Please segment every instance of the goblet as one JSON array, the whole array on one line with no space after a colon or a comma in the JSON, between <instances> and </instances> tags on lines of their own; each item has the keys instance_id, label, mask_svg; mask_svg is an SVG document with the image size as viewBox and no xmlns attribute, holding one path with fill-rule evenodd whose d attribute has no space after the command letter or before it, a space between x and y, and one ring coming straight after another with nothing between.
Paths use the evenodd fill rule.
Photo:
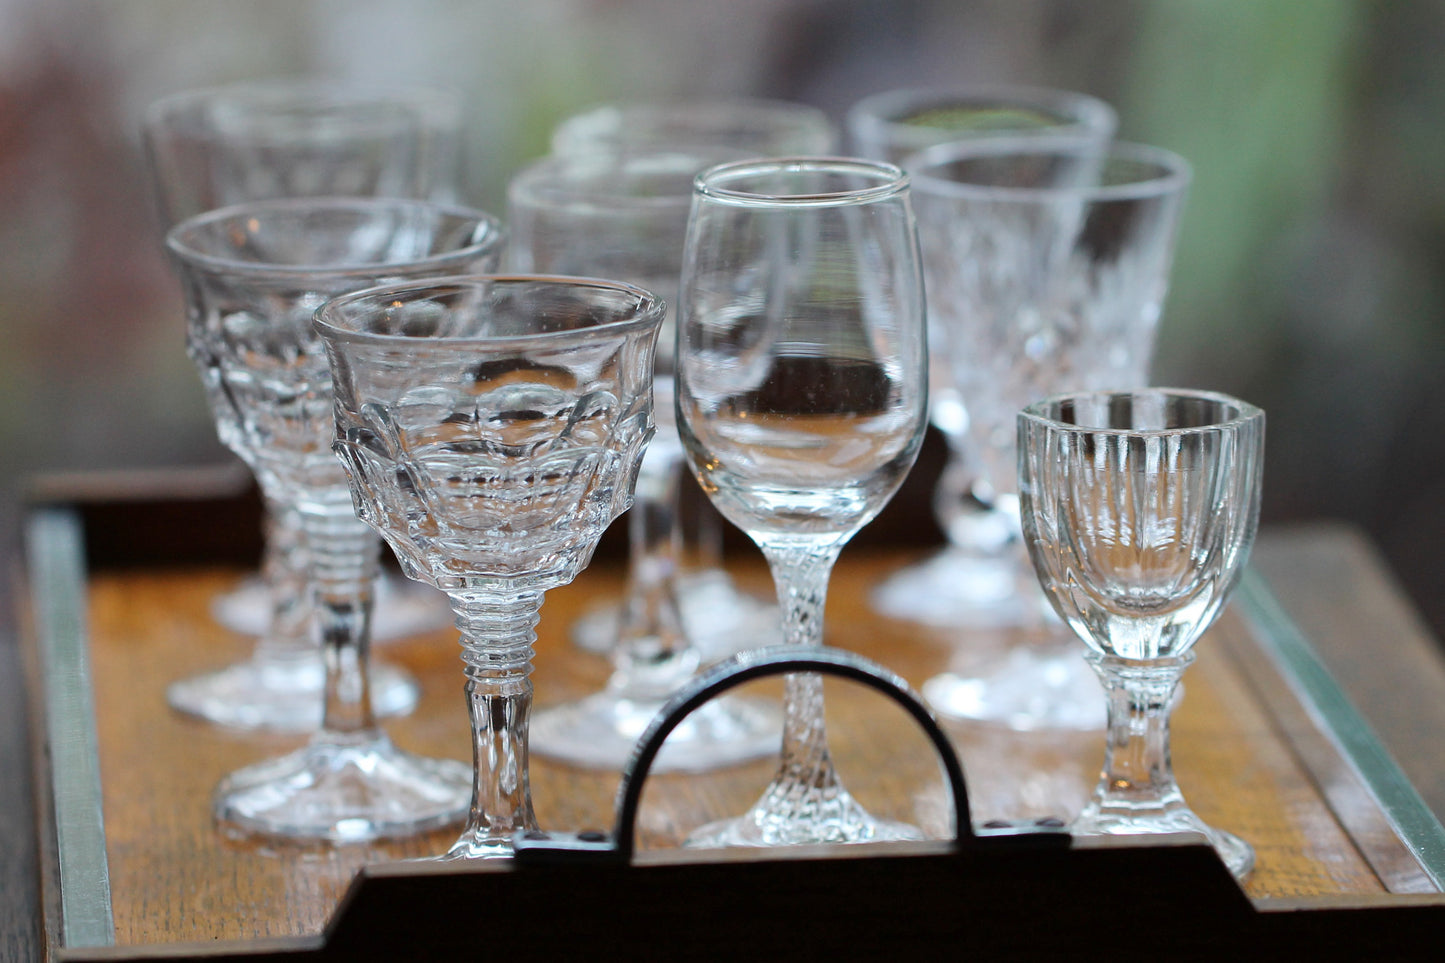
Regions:
<instances>
[{"instance_id":1,"label":"goblet","mask_svg":"<svg viewBox=\"0 0 1445 963\"><path fill-rule=\"evenodd\" d=\"M1264 452L1265 413L1250 404L1216 393L1166 389L1060 395L1026 407L1017 418L1019 490L1025 540L1040 582L1057 613L1087 646L1087 657L1107 691L1108 718L1105 763L1093 797L1071 828L1075 834L1204 833L1236 878L1243 878L1253 866L1253 848L1234 835L1205 824L1187 805L1173 775L1169 742L1169 710L1180 676L1194 659L1193 646L1218 615L1242 573L1257 528Z\"/></svg>"},{"instance_id":2,"label":"goblet","mask_svg":"<svg viewBox=\"0 0 1445 963\"><path fill-rule=\"evenodd\" d=\"M1016 546L1017 518L1006 491L1002 502L980 473L968 430L968 417L959 390L953 384L948 351L970 351L967 341L956 343L936 327L945 311L930 305L931 422L947 443L947 460L933 492L933 513L948 542L943 550L892 575L870 593L874 609L892 617L951 628L997 629L1028 623L1033 620L1031 583L1020 593ZM856 154L903 165L916 153L930 146L964 140L1068 136L1105 146L1118 126L1115 111L1106 102L1082 93L1029 86L981 85L903 89L876 94L859 101L847 113L847 129ZM928 235L920 237L927 258Z\"/></svg>"},{"instance_id":3,"label":"goblet","mask_svg":"<svg viewBox=\"0 0 1445 963\"><path fill-rule=\"evenodd\" d=\"M923 687L924 696L944 715L998 722L1016 729L1091 729L1103 725L1093 678L1057 623L1051 619L1027 563L1017 524L1014 421L1019 408L1040 397L1070 389L1144 386L1190 169L1184 160L1167 151L1130 144L1099 145L1096 139L1030 137L1016 140L994 138L937 145L910 158L932 327L968 418L967 442L974 456L978 482L994 492L994 505L1013 519L996 559L1007 564L1008 595L1016 601L1015 628L1002 652L971 657L975 665L931 678Z\"/></svg>"},{"instance_id":4,"label":"goblet","mask_svg":"<svg viewBox=\"0 0 1445 963\"><path fill-rule=\"evenodd\" d=\"M214 813L222 825L275 836L346 841L401 835L446 824L465 813L470 781L466 767L453 761L419 758L395 747L375 722L368 679L369 623L381 542L353 512L344 468L329 448L332 436L331 381L324 351L309 316L330 295L385 282L495 267L503 237L496 221L485 213L410 200L322 198L263 201L225 208L183 221L168 234L167 243L179 266L187 298L189 351L199 369L221 438L250 466L267 498L295 514L300 522L298 555L305 560L315 639L326 663L323 725L302 750L234 772L215 790Z\"/></svg>"},{"instance_id":5,"label":"goblet","mask_svg":"<svg viewBox=\"0 0 1445 963\"><path fill-rule=\"evenodd\" d=\"M625 283L578 279L514 276L457 278L387 287L337 298L319 309L314 323L327 344L335 382L335 446L347 469L358 513L390 542L408 575L447 591L460 629L473 740L474 785L467 827L445 858L462 859L510 856L515 830L536 828L528 781L528 733L534 629L545 590L568 583L586 566L603 530L631 501L635 476L651 433L652 357L665 308L656 296Z\"/></svg>"},{"instance_id":6,"label":"goblet","mask_svg":"<svg viewBox=\"0 0 1445 963\"><path fill-rule=\"evenodd\" d=\"M678 496L683 460L674 417L673 380L675 328L669 315L660 335L654 377L655 418L658 427L638 475L635 501L627 516L630 551L626 598L620 607L611 648L614 670L603 689L579 700L538 711L531 729L532 751L578 765L622 769L642 732L671 694L712 655L695 642L696 634L680 613ZM615 278L632 282L675 302L693 178L711 163L700 153L646 152L545 158L514 177L509 189L509 266L516 271ZM780 720L768 705L726 695L703 706L670 736L658 758L658 769L700 771L769 754L775 749Z\"/></svg>"},{"instance_id":7,"label":"goblet","mask_svg":"<svg viewBox=\"0 0 1445 963\"><path fill-rule=\"evenodd\" d=\"M554 156L629 165L640 172L627 179L635 186L643 184L641 154L684 154L699 160L698 170L725 160L764 156L825 154L834 150L838 137L834 125L821 110L801 103L759 98L603 104L563 120L552 133ZM654 547L673 541L678 547L672 554L688 560L665 580L671 593L647 603L638 595L643 583L635 540L629 595L620 607L607 604L585 614L571 628L574 642L588 651L616 652L622 639L649 631L627 623L650 606L663 618L676 622L705 662L780 639L777 608L738 588L723 567L721 518L704 504L691 512L692 500L674 507L669 534L659 524L650 532ZM677 289L684 226L691 193L690 173L682 186L661 172L645 186L657 205L645 213L634 207L628 219L667 224L668 241L655 237L653 257L668 265L657 278L640 278L625 270L599 274L633 280L666 296ZM666 325L658 357L672 364L671 324ZM671 743L659 761L667 769L680 754ZM618 240L614 235L610 243L634 251L639 239ZM695 727L691 718L682 729L682 739ZM644 499L639 508L650 509L657 503ZM669 399L657 407L671 412ZM525 246L514 242L513 252Z\"/></svg>"},{"instance_id":8,"label":"goblet","mask_svg":"<svg viewBox=\"0 0 1445 963\"><path fill-rule=\"evenodd\" d=\"M714 506L755 541L767 558L777 589L788 644L821 645L828 576L844 544L884 507L916 460L926 423L927 353L921 271L907 176L895 166L851 159L786 158L722 164L698 176L689 224L678 316L677 402L680 433L691 468ZM765 845L917 837L917 829L875 819L842 787L825 741L821 678L805 674L787 677L781 767L760 800L741 818L703 827L689 839L695 845Z\"/></svg>"},{"instance_id":9,"label":"goblet","mask_svg":"<svg viewBox=\"0 0 1445 963\"><path fill-rule=\"evenodd\" d=\"M448 90L428 88L345 88L298 81L236 84L184 92L158 100L146 112L142 130L148 165L162 222L169 228L187 218L231 204L287 196L393 196L445 201L456 196L461 118L458 99ZM174 683L167 689L168 702L180 711L229 726L290 731L313 731L320 723L325 670L310 634L305 568L295 514L268 499L265 503L263 554L260 572L214 600L211 613L223 626L258 638L248 660ZM403 580L380 579L372 632L374 640L414 634L445 620L447 608L442 597ZM414 708L418 688L407 672L375 661L370 666L373 707L380 716L403 714Z\"/></svg>"}]
</instances>

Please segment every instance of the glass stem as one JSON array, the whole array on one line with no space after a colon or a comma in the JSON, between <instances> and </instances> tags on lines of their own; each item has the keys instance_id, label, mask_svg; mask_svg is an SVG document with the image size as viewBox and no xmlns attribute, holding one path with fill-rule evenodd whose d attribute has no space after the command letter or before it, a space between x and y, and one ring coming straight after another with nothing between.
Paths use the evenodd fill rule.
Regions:
<instances>
[{"instance_id":1,"label":"glass stem","mask_svg":"<svg viewBox=\"0 0 1445 963\"><path fill-rule=\"evenodd\" d=\"M1191 653L1171 659L1140 661L1105 656L1092 652L1087 655L1107 693L1107 733L1104 766L1088 810L1093 817L1149 818L1185 806L1174 776L1171 762L1169 721L1173 698L1182 675L1195 656Z\"/></svg>"},{"instance_id":2,"label":"glass stem","mask_svg":"<svg viewBox=\"0 0 1445 963\"><path fill-rule=\"evenodd\" d=\"M453 856L510 856L514 832L537 828L529 787L528 735L533 689L530 679L542 593L455 592L450 596L462 642L473 744L474 775L473 796L466 830L452 849Z\"/></svg>"},{"instance_id":3,"label":"glass stem","mask_svg":"<svg viewBox=\"0 0 1445 963\"><path fill-rule=\"evenodd\" d=\"M310 564L315 633L323 654L326 676L322 738L343 734L371 737L376 731L367 671L374 584L379 565L380 543L373 531L356 517L349 501L341 505L305 508L299 513L305 553Z\"/></svg>"},{"instance_id":4,"label":"glass stem","mask_svg":"<svg viewBox=\"0 0 1445 963\"><path fill-rule=\"evenodd\" d=\"M697 670L699 656L685 634L680 612L677 588L681 536L677 514L681 459L669 458L656 465L645 461L636 486L634 503L628 514L630 554L628 591L620 614L618 644L613 655L616 671L608 684L615 692L629 698L655 701L664 699Z\"/></svg>"},{"instance_id":5,"label":"glass stem","mask_svg":"<svg viewBox=\"0 0 1445 963\"><path fill-rule=\"evenodd\" d=\"M805 546L775 545L762 548L776 584L786 642L791 645L819 646L823 644L823 622L827 589L831 571L841 550L841 543L819 548L811 543ZM773 783L791 783L805 790L828 790L838 786L838 779L828 748L825 727L822 677L815 673L794 673L785 677L784 718L781 768Z\"/></svg>"},{"instance_id":6,"label":"glass stem","mask_svg":"<svg viewBox=\"0 0 1445 963\"><path fill-rule=\"evenodd\" d=\"M268 498L265 503L263 555L261 565L261 578L268 596L269 618L266 630L257 641L254 652L258 661L277 665L309 662L317 652L311 630L311 606L309 600L309 574L300 519L296 512Z\"/></svg>"}]
</instances>

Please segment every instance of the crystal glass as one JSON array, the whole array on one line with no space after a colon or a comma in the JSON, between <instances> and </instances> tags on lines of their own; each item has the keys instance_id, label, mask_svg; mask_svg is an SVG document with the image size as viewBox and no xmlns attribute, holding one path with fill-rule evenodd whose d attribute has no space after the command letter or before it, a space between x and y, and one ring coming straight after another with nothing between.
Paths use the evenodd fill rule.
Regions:
<instances>
[{"instance_id":1,"label":"crystal glass","mask_svg":"<svg viewBox=\"0 0 1445 963\"><path fill-rule=\"evenodd\" d=\"M907 176L895 166L851 159L788 158L733 163L708 170L696 180L678 311L677 397L679 426L689 465L713 504L757 543L770 564L790 645L821 645L828 576L841 549L890 499L914 463L926 427L927 353L922 282ZM786 679L782 766L761 799L743 817L700 828L689 841L696 845L766 845L917 837L917 829L875 819L854 800L837 777L826 743L820 677L801 673Z\"/></svg>"},{"instance_id":2,"label":"crystal glass","mask_svg":"<svg viewBox=\"0 0 1445 963\"><path fill-rule=\"evenodd\" d=\"M645 154L684 154L705 162L698 169L725 160L764 156L830 154L839 141L836 127L821 110L801 103L757 98L603 104L563 120L553 132L553 155L636 166ZM674 621L705 663L743 649L781 640L777 607L738 588L723 567L722 518L704 502L688 499L673 505L670 520L656 518L647 539L656 548L672 543L674 560L683 559L666 581L671 593L644 600L637 592L648 579L639 578L639 550L634 537L629 594L621 606L603 605L585 614L571 628L576 645L591 652L615 653L623 639L639 632L626 622L651 605L658 613L654 618ZM690 182L677 186L669 175L634 175L627 180L657 195L653 203L674 209L666 213L654 207L646 216L655 223L666 221L675 246L669 249L656 237L653 257L666 257L671 276L638 279L620 264L618 272L601 275L634 280L674 301L681 261L681 239L691 192ZM659 763L667 769L680 754L670 745ZM659 356L670 361L672 350L668 326ZM612 240L622 250L634 250L644 239ZM685 724L684 734L707 722L705 717ZM658 502L644 497L641 507L651 512ZM683 479L674 475L674 485L680 490ZM671 401L663 401L658 409L670 409Z\"/></svg>"},{"instance_id":3,"label":"crystal glass","mask_svg":"<svg viewBox=\"0 0 1445 963\"><path fill-rule=\"evenodd\" d=\"M947 442L947 460L933 493L933 513L948 542L943 550L898 572L875 587L870 600L877 611L893 617L951 628L998 630L1031 622L1035 614L1027 605L1033 600L1032 575L1020 571L1016 546L1017 517L1007 492L1002 502L979 471L961 393L953 383L948 350L970 351L968 344L955 344L942 332L930 332L931 375L930 420ZM853 150L859 155L906 166L912 155L934 145L966 140L1067 136L1106 145L1118 125L1115 111L1106 102L1082 93L1029 86L976 84L963 86L902 89L875 94L856 103L847 114L847 129ZM931 304L930 324L936 327L945 310ZM928 235L920 237L927 258Z\"/></svg>"},{"instance_id":4,"label":"crystal glass","mask_svg":"<svg viewBox=\"0 0 1445 963\"><path fill-rule=\"evenodd\" d=\"M656 434L639 471L635 502L627 517L630 550L626 598L620 606L610 653L615 667L604 688L581 700L541 709L532 721L531 744L533 752L577 765L620 770L632 753L635 742L670 695L712 655L696 643L681 613L681 529L676 519L683 458L674 418L673 381L675 326L668 315L661 332L654 376ZM727 152L645 152L545 158L516 175L509 186L509 268L522 272L615 278L639 285L675 303L694 176ZM657 770L705 770L773 753L780 723L771 706L756 700L724 695L702 707L670 736L657 760Z\"/></svg>"},{"instance_id":5,"label":"crystal glass","mask_svg":"<svg viewBox=\"0 0 1445 963\"><path fill-rule=\"evenodd\" d=\"M1204 833L1234 875L1243 879L1254 863L1252 847L1232 834L1205 824L1187 805L1172 773L1168 715L1180 676L1194 659L1193 646L1218 615L1242 573L1257 528L1264 452L1265 414L1254 406L1220 394L1167 389L1061 395L1029 406L1017 417L1019 491L1025 540L1039 579L1057 613L1087 646L1087 657L1107 691L1108 723L1104 768L1092 798L1071 829L1077 834Z\"/></svg>"},{"instance_id":6,"label":"crystal glass","mask_svg":"<svg viewBox=\"0 0 1445 963\"><path fill-rule=\"evenodd\" d=\"M298 82L236 84L184 92L156 101L144 115L143 140L160 217L166 227L229 204L289 196L391 196L447 201L456 196L460 157L461 103L453 92L432 87L354 88ZM232 727L311 732L320 725L325 668L310 633L311 609L304 590L307 581L296 514L267 499L261 572L213 600L212 614L226 628L258 638L249 659L171 684L166 695L171 705L181 711ZM372 630L373 640L405 636L445 623L449 612L442 595L385 575L378 583ZM370 668L373 709L381 716L404 714L414 707L418 692L413 678L396 667L373 661Z\"/></svg>"},{"instance_id":7,"label":"crystal glass","mask_svg":"<svg viewBox=\"0 0 1445 963\"><path fill-rule=\"evenodd\" d=\"M629 284L581 279L514 276L457 278L389 287L334 299L319 310L315 324L327 343L335 382L335 444L349 474L357 510L392 546L408 575L447 591L460 629L473 740L474 782L467 827L446 858L463 859L510 856L515 831L536 828L528 780L528 734L534 630L545 590L568 583L586 566L604 529L631 501L635 478L652 430L652 359L664 309L658 298Z\"/></svg>"},{"instance_id":8,"label":"crystal glass","mask_svg":"<svg viewBox=\"0 0 1445 963\"><path fill-rule=\"evenodd\" d=\"M929 302L931 344L948 363L949 380L967 413L967 437L978 486L987 486L995 506L1012 519L995 557L1009 565L1004 583L1015 607L1014 630L993 653L968 653L973 664L933 678L923 685L924 696L944 715L998 722L1017 729L1099 728L1103 723L1094 680L1060 625L1049 616L1026 560L1017 525L1014 418L1026 403L1062 390L1144 386L1164 297L1190 168L1181 157L1156 148L1116 143L1101 148L1095 139L1029 137L1016 140L994 138L937 145L909 158Z\"/></svg>"},{"instance_id":9,"label":"crystal glass","mask_svg":"<svg viewBox=\"0 0 1445 963\"><path fill-rule=\"evenodd\" d=\"M262 201L226 208L183 221L167 235L168 247L179 267L187 300L189 352L199 369L221 438L249 465L267 499L296 514L316 642L326 661L323 723L304 748L228 775L215 792L214 811L223 826L275 836L346 841L406 834L456 821L466 810L471 778L465 766L453 761L420 758L394 747L375 721L367 670L373 587L381 543L353 511L345 473L330 447L333 432L330 374L321 341L311 327L311 313L329 296L390 281L494 268L504 239L494 218L480 212L410 200L323 198Z\"/></svg>"}]
</instances>

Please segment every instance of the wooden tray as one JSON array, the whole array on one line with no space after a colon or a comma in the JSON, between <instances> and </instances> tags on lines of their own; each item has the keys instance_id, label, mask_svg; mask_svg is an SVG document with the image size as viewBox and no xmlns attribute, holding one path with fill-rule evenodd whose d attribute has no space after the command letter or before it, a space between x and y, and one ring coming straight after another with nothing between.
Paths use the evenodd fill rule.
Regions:
<instances>
[{"instance_id":1,"label":"wooden tray","mask_svg":"<svg viewBox=\"0 0 1445 963\"><path fill-rule=\"evenodd\" d=\"M1075 841L1073 847L1004 847L960 854L946 839L884 847L829 847L795 851L706 853L675 848L691 827L747 808L772 772L768 760L704 776L658 775L648 782L638 823L639 852L629 865L443 867L405 860L443 852L454 831L375 846L292 848L224 838L210 824L208 794L223 774L297 745L300 740L224 731L171 713L162 696L167 682L244 658L251 642L216 626L208 606L246 572L239 565L161 565L137 547L144 568L88 567L83 514L75 505L49 505L33 512L29 526L30 644L48 940L55 959L406 959L502 952L679 959L969 950L997 958L1103 954L1121 937L1157 953L1214 958L1239 946L1360 950L1377 958L1436 942L1445 931L1445 834L1256 577L1248 577L1230 610L1201 642L1174 723L1174 756L1180 783L1199 814L1255 844L1258 867L1241 889L1195 839ZM973 823L1071 817L1087 798L1102 755L1102 733L1018 733L987 725L948 723L968 778ZM828 683L829 735L844 782L872 811L947 836L948 800L930 744L897 707L853 685ZM828 644L875 658L918 686L940 671L977 667L1005 640L927 629L878 617L867 606L868 589L920 551L845 553L830 584ZM415 673L424 689L417 713L386 725L396 742L415 751L466 759L469 749L455 634L442 631L376 647L378 655ZM571 586L549 593L539 628L535 680L538 707L579 697L603 684L608 666L568 643L567 626L621 591L620 563L603 559ZM611 829L618 773L575 770L533 757L532 784L539 821L551 830ZM739 557L733 573L739 584L765 597L771 584L759 560ZM780 687L761 680L743 693L775 699Z\"/></svg>"}]
</instances>

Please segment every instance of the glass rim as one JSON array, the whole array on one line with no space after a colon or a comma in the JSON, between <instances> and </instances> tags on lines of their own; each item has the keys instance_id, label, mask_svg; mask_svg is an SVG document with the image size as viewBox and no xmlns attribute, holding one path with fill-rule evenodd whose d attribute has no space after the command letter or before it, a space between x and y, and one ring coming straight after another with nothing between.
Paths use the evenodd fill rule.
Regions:
<instances>
[{"instance_id":1,"label":"glass rim","mask_svg":"<svg viewBox=\"0 0 1445 963\"><path fill-rule=\"evenodd\" d=\"M353 85L339 80L316 79L290 79L250 80L181 90L161 96L146 107L142 116L143 128L149 133L157 133L165 129L171 119L188 118L187 109L222 103L233 98L270 96L282 103L323 103L341 107L391 104L419 108L427 121L460 127L463 100L459 90L443 86L423 84L371 84Z\"/></svg>"},{"instance_id":2,"label":"glass rim","mask_svg":"<svg viewBox=\"0 0 1445 963\"><path fill-rule=\"evenodd\" d=\"M917 137L887 137L888 142L933 140L940 129L901 121L897 115L932 101L941 105L952 99L960 104L976 102L980 105L1013 108L1040 108L1074 115L1069 121L1056 127L1042 128L1036 136L1065 131L1094 132L1099 136L1110 137L1117 126L1117 112L1107 101L1090 94L1066 89L1041 86L980 83L969 85L905 87L871 94L854 103L847 111L846 122L850 131L886 131L892 134L917 131Z\"/></svg>"},{"instance_id":3,"label":"glass rim","mask_svg":"<svg viewBox=\"0 0 1445 963\"><path fill-rule=\"evenodd\" d=\"M1095 139L1074 135L982 137L936 144L909 156L904 163L912 175L918 193L944 197L1026 202L1069 197L1081 197L1099 201L1140 199L1182 192L1192 182L1192 166L1183 156L1164 148L1146 144L1122 141L1099 142ZM963 160L1016 155L1053 156L1086 152L1095 151L1104 159L1154 165L1156 172L1124 183L1071 186L1023 187L967 183L930 173L930 168Z\"/></svg>"},{"instance_id":4,"label":"glass rim","mask_svg":"<svg viewBox=\"0 0 1445 963\"><path fill-rule=\"evenodd\" d=\"M751 159L720 164L699 173L694 182L694 197L742 207L844 207L883 200L907 192L911 176L898 166L884 162L852 157L825 155ZM778 173L830 173L872 176L879 182L869 186L842 191L790 194L761 193L726 188L723 184L728 180Z\"/></svg>"},{"instance_id":5,"label":"glass rim","mask_svg":"<svg viewBox=\"0 0 1445 963\"><path fill-rule=\"evenodd\" d=\"M433 270L455 261L463 261L500 248L507 236L499 217L478 209L418 199L386 197L317 196L280 198L242 202L192 216L171 227L165 237L166 248L183 263L220 273L293 277L322 274L334 277L374 275L380 269L411 271ZM464 221L472 221L484 232L482 236L463 246L416 258L384 261L307 264L260 262L201 251L183 240L184 236L194 231L233 219L251 218L260 213L325 211L329 210L364 213L374 211L420 211L452 216Z\"/></svg>"},{"instance_id":6,"label":"glass rim","mask_svg":"<svg viewBox=\"0 0 1445 963\"><path fill-rule=\"evenodd\" d=\"M1017 419L1020 424L1027 422L1061 433L1115 436L1144 437L1189 436L1233 431L1247 424L1262 422L1265 416L1263 409L1251 403L1225 393L1211 390L1163 387L1146 387L1136 389L1071 391L1060 393L1032 402L1019 411ZM1233 416L1204 425L1168 428L1124 428L1080 425L1050 417L1046 412L1063 403L1090 400L1103 402L1108 399L1144 396L1166 397L1212 402L1231 407L1236 411Z\"/></svg>"},{"instance_id":7,"label":"glass rim","mask_svg":"<svg viewBox=\"0 0 1445 963\"><path fill-rule=\"evenodd\" d=\"M476 288L495 285L547 285L575 290L587 288L609 290L637 297L637 310L629 316L597 324L582 330L593 331L649 326L662 321L667 305L659 295L629 282L593 277L539 274L469 274L435 277L380 285L328 298L312 314L312 327L323 339L378 346L419 346L424 344L456 346L513 345L556 340L575 334L580 329L573 329L498 336L468 335L419 336L365 332L343 326L326 317L367 301L379 302L429 290Z\"/></svg>"},{"instance_id":8,"label":"glass rim","mask_svg":"<svg viewBox=\"0 0 1445 963\"><path fill-rule=\"evenodd\" d=\"M708 150L684 148L642 149L590 154L554 154L538 159L517 173L507 185L508 201L525 203L528 208L554 210L574 205L588 204L605 213L608 209L629 210L684 208L690 205L693 192L691 187L676 194L662 195L632 195L596 190L566 181L563 175L568 168L593 169L599 174L622 172L629 163L648 161L663 162L676 161L680 179L691 185L699 173L717 165L724 156L729 161L747 158L743 152L720 149Z\"/></svg>"},{"instance_id":9,"label":"glass rim","mask_svg":"<svg viewBox=\"0 0 1445 963\"><path fill-rule=\"evenodd\" d=\"M657 100L626 100L596 103L564 118L553 129L549 143L554 154L573 156L575 152L605 146L608 150L624 146L628 115L640 115L647 119L685 118L692 120L731 116L762 119L773 125L794 123L800 119L806 119L814 131L833 136L832 124L825 112L809 104L778 98L757 97ZM619 119L616 136L610 136L600 143L589 140L577 132L613 114Z\"/></svg>"}]
</instances>

